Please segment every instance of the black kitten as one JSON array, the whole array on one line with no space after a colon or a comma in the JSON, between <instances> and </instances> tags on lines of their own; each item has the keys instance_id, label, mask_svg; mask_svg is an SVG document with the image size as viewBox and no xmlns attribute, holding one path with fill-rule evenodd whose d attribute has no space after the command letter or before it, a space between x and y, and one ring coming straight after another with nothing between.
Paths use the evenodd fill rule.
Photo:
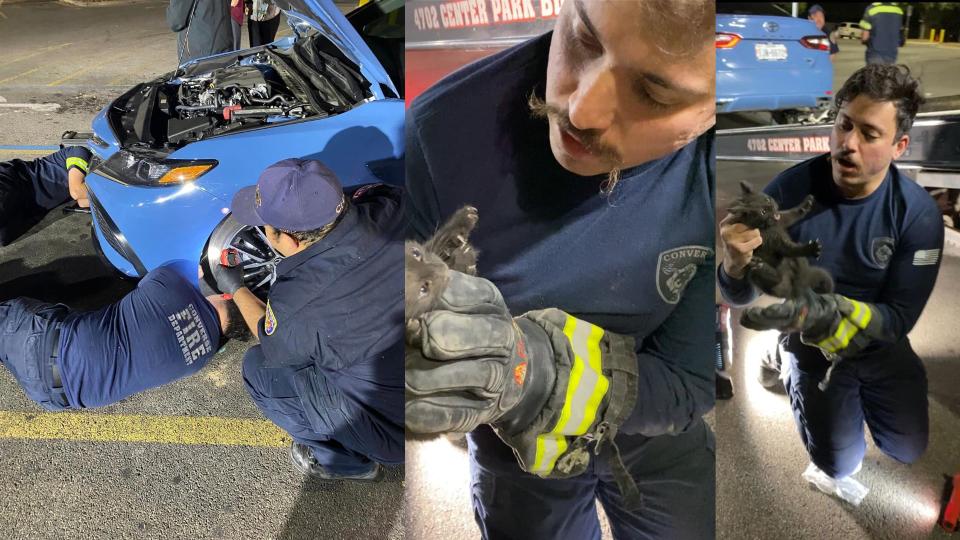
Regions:
<instances>
[{"instance_id":1,"label":"black kitten","mask_svg":"<svg viewBox=\"0 0 960 540\"><path fill-rule=\"evenodd\" d=\"M735 221L760 230L763 244L753 252L753 256L746 270L746 278L765 293L780 298L793 299L801 297L806 289L811 289L817 293L829 293L833 291L833 279L824 269L809 265L806 257L820 257L822 246L818 239L804 244L795 243L787 232L787 228L805 217L813 207L814 199L811 194L798 206L790 210L780 211L776 202L766 194L754 192L748 184L741 182L742 195L728 208Z\"/></svg>"},{"instance_id":2,"label":"black kitten","mask_svg":"<svg viewBox=\"0 0 960 540\"><path fill-rule=\"evenodd\" d=\"M478 221L478 213L476 207L466 206L457 211L428 241L422 244L408 239L405 244L405 320L417 319L422 314L432 310L449 280L448 271L453 270L476 276L477 252L467 241Z\"/></svg>"}]
</instances>

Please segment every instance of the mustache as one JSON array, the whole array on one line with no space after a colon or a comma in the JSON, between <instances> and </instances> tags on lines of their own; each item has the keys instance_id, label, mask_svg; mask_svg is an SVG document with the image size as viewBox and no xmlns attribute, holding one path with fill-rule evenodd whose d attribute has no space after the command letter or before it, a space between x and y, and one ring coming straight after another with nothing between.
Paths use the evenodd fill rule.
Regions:
<instances>
[{"instance_id":1,"label":"mustache","mask_svg":"<svg viewBox=\"0 0 960 540\"><path fill-rule=\"evenodd\" d=\"M602 159L613 168L622 165L622 158L616 149L601 142L602 132L592 129L584 130L574 127L569 118L569 111L560 107L550 104L532 92L527 102L532 116L535 118L555 120L560 128L573 136L591 153Z\"/></svg>"},{"instance_id":2,"label":"mustache","mask_svg":"<svg viewBox=\"0 0 960 540\"><path fill-rule=\"evenodd\" d=\"M841 150L837 151L831 152L831 159L843 159L849 162L856 164L856 161L850 158L853 152L848 150Z\"/></svg>"}]
</instances>

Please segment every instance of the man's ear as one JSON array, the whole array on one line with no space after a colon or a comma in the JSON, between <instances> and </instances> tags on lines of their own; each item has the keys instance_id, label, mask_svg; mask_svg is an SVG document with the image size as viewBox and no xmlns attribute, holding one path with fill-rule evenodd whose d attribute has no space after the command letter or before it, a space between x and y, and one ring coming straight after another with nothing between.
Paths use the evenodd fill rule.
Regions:
<instances>
[{"instance_id":1,"label":"man's ear","mask_svg":"<svg viewBox=\"0 0 960 540\"><path fill-rule=\"evenodd\" d=\"M899 158L905 151L909 145L910 139L909 135L905 133L900 138L894 145L894 150L893 159L895 160Z\"/></svg>"},{"instance_id":2,"label":"man's ear","mask_svg":"<svg viewBox=\"0 0 960 540\"><path fill-rule=\"evenodd\" d=\"M279 231L283 238L284 236L284 242L289 245L295 249L299 249L300 245L300 241L293 236L288 233L283 231Z\"/></svg>"}]
</instances>

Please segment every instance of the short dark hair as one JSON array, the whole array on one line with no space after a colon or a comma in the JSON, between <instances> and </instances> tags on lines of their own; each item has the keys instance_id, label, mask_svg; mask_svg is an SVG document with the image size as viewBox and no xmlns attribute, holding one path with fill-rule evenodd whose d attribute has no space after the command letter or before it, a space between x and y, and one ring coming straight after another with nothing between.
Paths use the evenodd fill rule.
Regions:
<instances>
[{"instance_id":1,"label":"short dark hair","mask_svg":"<svg viewBox=\"0 0 960 540\"><path fill-rule=\"evenodd\" d=\"M895 141L910 130L920 107L925 101L920 89L920 82L911 76L909 68L904 65L870 64L853 73L845 82L836 95L834 109L838 110L844 105L862 94L874 100L892 102L896 108L897 131L893 141Z\"/></svg>"},{"instance_id":2,"label":"short dark hair","mask_svg":"<svg viewBox=\"0 0 960 540\"><path fill-rule=\"evenodd\" d=\"M236 303L231 301L224 302L227 312L227 326L221 330L221 346L229 340L234 339L244 342L248 341L254 337Z\"/></svg>"},{"instance_id":3,"label":"short dark hair","mask_svg":"<svg viewBox=\"0 0 960 540\"><path fill-rule=\"evenodd\" d=\"M307 231L292 231L281 229L276 230L288 234L302 244L311 244L320 240L329 234L339 223L350 208L350 198L345 196L342 210L338 216L331 222L319 228Z\"/></svg>"}]
</instances>

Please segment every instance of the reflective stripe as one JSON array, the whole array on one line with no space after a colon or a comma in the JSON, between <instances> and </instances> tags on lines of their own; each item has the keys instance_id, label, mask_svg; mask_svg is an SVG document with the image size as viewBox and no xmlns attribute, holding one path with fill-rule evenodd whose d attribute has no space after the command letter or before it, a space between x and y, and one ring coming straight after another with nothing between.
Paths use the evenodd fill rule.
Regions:
<instances>
[{"instance_id":1,"label":"reflective stripe","mask_svg":"<svg viewBox=\"0 0 960 540\"><path fill-rule=\"evenodd\" d=\"M879 5L881 6L877 6L869 8L867 12L868 16L873 16L880 13L892 13L894 14L903 15L903 12L901 8L897 6Z\"/></svg>"},{"instance_id":2,"label":"reflective stripe","mask_svg":"<svg viewBox=\"0 0 960 540\"><path fill-rule=\"evenodd\" d=\"M861 28L865 30L869 30L872 29L872 24L865 20L861 20L859 24L860 24Z\"/></svg>"},{"instance_id":3,"label":"reflective stripe","mask_svg":"<svg viewBox=\"0 0 960 540\"><path fill-rule=\"evenodd\" d=\"M564 327L564 333L570 342L574 357L563 406L556 424L549 433L538 435L535 459L531 472L545 477L553 470L556 460L567 448L566 436L583 435L595 421L598 408L609 387L609 380L603 375L599 343L603 336L602 328L568 315Z\"/></svg>"},{"instance_id":4,"label":"reflective stripe","mask_svg":"<svg viewBox=\"0 0 960 540\"><path fill-rule=\"evenodd\" d=\"M66 160L66 167L69 171L70 168L75 166L85 173L88 173L89 165L87 161L81 158L77 157L68 157Z\"/></svg>"},{"instance_id":5,"label":"reflective stripe","mask_svg":"<svg viewBox=\"0 0 960 540\"><path fill-rule=\"evenodd\" d=\"M847 347L855 335L861 330L866 329L872 318L872 312L868 305L848 298L847 300L854 306L854 310L849 317L843 317L833 335L817 343L817 346L822 348L828 352L835 353Z\"/></svg>"}]
</instances>

